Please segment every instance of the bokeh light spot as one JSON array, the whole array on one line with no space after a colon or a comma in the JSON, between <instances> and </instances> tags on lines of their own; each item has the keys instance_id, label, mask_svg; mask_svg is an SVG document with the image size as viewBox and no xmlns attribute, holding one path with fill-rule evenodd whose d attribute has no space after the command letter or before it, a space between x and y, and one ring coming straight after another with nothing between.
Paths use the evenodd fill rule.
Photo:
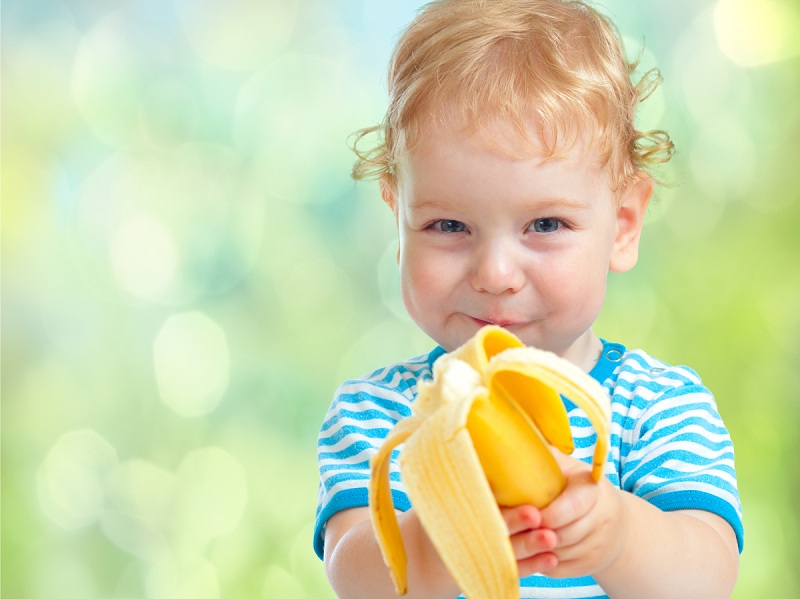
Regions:
<instances>
[{"instance_id":1,"label":"bokeh light spot","mask_svg":"<svg viewBox=\"0 0 800 599\"><path fill-rule=\"evenodd\" d=\"M159 298L171 285L177 269L178 259L176 244L170 233L160 220L145 214L130 218L124 222L112 239L110 249L110 257L115 276L123 288L137 297L150 300Z\"/></svg>"},{"instance_id":2,"label":"bokeh light spot","mask_svg":"<svg viewBox=\"0 0 800 599\"><path fill-rule=\"evenodd\" d=\"M751 0L718 0L714 10L714 27L719 47L726 56L735 63L744 67L755 67L797 56L800 52L800 9L796 3L762 0L755 2Z\"/></svg>"},{"instance_id":3,"label":"bokeh light spot","mask_svg":"<svg viewBox=\"0 0 800 599\"><path fill-rule=\"evenodd\" d=\"M294 29L298 5L297 0L176 0L175 6L187 37L200 58L215 66L232 69L249 69L270 60L285 47L291 38Z\"/></svg>"},{"instance_id":4,"label":"bokeh light spot","mask_svg":"<svg viewBox=\"0 0 800 599\"><path fill-rule=\"evenodd\" d=\"M172 145L187 141L195 131L198 121L198 101L187 84L177 77L173 77L156 81L149 85L144 94L140 108L139 116L142 129L148 140L158 145Z\"/></svg>"},{"instance_id":5,"label":"bokeh light spot","mask_svg":"<svg viewBox=\"0 0 800 599\"><path fill-rule=\"evenodd\" d=\"M672 63L668 68L673 77L679 78L680 87L691 116L696 123L701 124L718 117L722 113L734 113L740 118L749 113L753 91L747 71L729 60L722 52L713 39L713 14L711 10L705 10L698 15L680 38L675 50Z\"/></svg>"},{"instance_id":6,"label":"bokeh light spot","mask_svg":"<svg viewBox=\"0 0 800 599\"><path fill-rule=\"evenodd\" d=\"M128 33L124 15L117 10L97 22L83 37L76 52L72 76L72 90L75 101L94 133L104 142L117 147L126 147L139 140L138 132L139 128L138 115L140 98L146 86L147 70L141 54Z\"/></svg>"},{"instance_id":7,"label":"bokeh light spot","mask_svg":"<svg viewBox=\"0 0 800 599\"><path fill-rule=\"evenodd\" d=\"M168 532L172 526L174 515L174 503L176 479L174 474L156 465L141 459L137 459L120 464L109 477L108 486L108 508L102 516L102 529L106 537L122 549L133 555L152 561L156 561L169 554L170 542Z\"/></svg>"},{"instance_id":8,"label":"bokeh light spot","mask_svg":"<svg viewBox=\"0 0 800 599\"><path fill-rule=\"evenodd\" d=\"M38 488L40 504L44 512L53 522L66 529L71 529L92 524L100 517L105 505L105 479L117 463L117 453L110 443L95 431L86 429L64 433L48 453L38 473Z\"/></svg>"},{"instance_id":9,"label":"bokeh light spot","mask_svg":"<svg viewBox=\"0 0 800 599\"><path fill-rule=\"evenodd\" d=\"M195 451L187 455L182 462L178 472L182 533L185 539L189 539L193 548L202 551L207 543L214 538L232 531L241 519L248 497L244 469L237 459L223 449L216 447L211 447Z\"/></svg>"},{"instance_id":10,"label":"bokeh light spot","mask_svg":"<svg viewBox=\"0 0 800 599\"><path fill-rule=\"evenodd\" d=\"M311 204L331 202L353 187L348 175L353 165L353 155L347 145L347 137L363 124L367 101L358 99L363 86L350 62L334 55L292 52L283 54L255 74L243 85L237 101L234 129L234 138L238 147L252 157L254 177L270 199Z\"/></svg>"},{"instance_id":11,"label":"bokeh light spot","mask_svg":"<svg viewBox=\"0 0 800 599\"><path fill-rule=\"evenodd\" d=\"M124 268L117 275L128 291L134 290L164 304L180 305L189 303L202 295L226 291L247 277L257 259L262 242L267 204L245 173L238 157L226 146L207 143L191 143L136 156L120 153L109 157L88 176L80 192L79 214L81 230L87 234L79 239L88 252L109 251L114 242ZM170 256L164 255L165 263L157 268L147 256L137 256L133 249L137 237L154 234L163 250L173 244L176 256L174 277L157 277L151 268L166 269ZM141 215L148 215L150 222L138 220ZM121 231L127 234L115 240Z\"/></svg>"},{"instance_id":12,"label":"bokeh light spot","mask_svg":"<svg viewBox=\"0 0 800 599\"><path fill-rule=\"evenodd\" d=\"M172 316L164 323L155 340L154 347L154 364L158 387L162 401L179 415L188 418L202 416L214 410L228 386L230 357L225 333L217 323L198 310Z\"/></svg>"}]
</instances>

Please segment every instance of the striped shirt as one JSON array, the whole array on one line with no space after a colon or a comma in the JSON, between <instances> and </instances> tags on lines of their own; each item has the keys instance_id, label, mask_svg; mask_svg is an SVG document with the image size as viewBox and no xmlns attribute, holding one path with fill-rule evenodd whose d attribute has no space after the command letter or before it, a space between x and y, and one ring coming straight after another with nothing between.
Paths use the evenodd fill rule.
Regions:
<instances>
[{"instance_id":1,"label":"striped shirt","mask_svg":"<svg viewBox=\"0 0 800 599\"><path fill-rule=\"evenodd\" d=\"M719 414L713 396L692 369L684 366L672 367L638 350L628 350L621 345L604 341L601 357L590 373L607 390L611 398L612 415L610 449L605 475L614 485L644 499L664 511L697 509L715 513L729 522L735 532L740 552L744 546L741 507L737 488L732 442ZM318 557L323 557L325 524L332 515L344 509L368 506L369 461L396 422L411 415L418 381L431 379L433 362L445 352L437 346L432 352L376 371L360 379L347 381L340 386L322 425L318 440L319 494L313 544ZM535 574L520 580L520 598L598 598L607 596L591 577L557 579ZM590 464L596 435L584 411L565 398L575 444L573 456ZM395 508L405 511L411 506L401 479L395 451L389 472Z\"/></svg>"}]
</instances>

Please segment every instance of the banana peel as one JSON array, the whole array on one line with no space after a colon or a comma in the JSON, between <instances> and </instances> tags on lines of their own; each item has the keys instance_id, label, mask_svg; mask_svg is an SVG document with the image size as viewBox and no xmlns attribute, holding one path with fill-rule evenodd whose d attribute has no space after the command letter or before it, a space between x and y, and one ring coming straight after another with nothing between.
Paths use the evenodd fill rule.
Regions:
<instances>
[{"instance_id":1,"label":"banana peel","mask_svg":"<svg viewBox=\"0 0 800 599\"><path fill-rule=\"evenodd\" d=\"M609 446L610 401L603 387L578 367L552 353L525 346L516 336L499 326L484 326L464 345L434 362L433 380L420 383L413 414L397 423L370 462L369 507L373 528L398 595L407 594L407 557L391 495L389 472L392 451L404 443L398 461L408 496L425 530L450 574L468 599L515 599L519 597L519 575L508 533L499 506L533 505L542 509L563 491L567 482L549 447L569 455L575 447L561 393L585 411L597 434L592 466L592 479L597 482L603 474Z\"/></svg>"}]
</instances>

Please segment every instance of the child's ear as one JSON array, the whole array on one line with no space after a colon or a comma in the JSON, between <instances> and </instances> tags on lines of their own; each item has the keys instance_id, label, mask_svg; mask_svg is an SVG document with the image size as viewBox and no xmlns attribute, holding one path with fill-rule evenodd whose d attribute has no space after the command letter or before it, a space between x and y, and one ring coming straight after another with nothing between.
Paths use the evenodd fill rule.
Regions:
<instances>
[{"instance_id":1,"label":"child's ear","mask_svg":"<svg viewBox=\"0 0 800 599\"><path fill-rule=\"evenodd\" d=\"M635 180L619 199L616 218L617 231L612 250L609 268L612 272L625 272L634 267L638 259L638 251L643 223L649 201L653 193L654 185L652 178L645 173L639 172Z\"/></svg>"},{"instance_id":2,"label":"child's ear","mask_svg":"<svg viewBox=\"0 0 800 599\"><path fill-rule=\"evenodd\" d=\"M391 175L385 175L380 178L379 183L380 191L382 198L392 211L397 215L396 204L396 185L394 179Z\"/></svg>"}]
</instances>

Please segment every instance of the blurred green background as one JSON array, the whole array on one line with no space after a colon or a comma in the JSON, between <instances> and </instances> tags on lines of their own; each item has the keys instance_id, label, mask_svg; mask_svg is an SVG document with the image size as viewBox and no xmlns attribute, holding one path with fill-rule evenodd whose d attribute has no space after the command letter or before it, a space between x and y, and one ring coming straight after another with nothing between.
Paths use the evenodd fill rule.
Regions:
<instances>
[{"instance_id":1,"label":"blurred green background","mask_svg":"<svg viewBox=\"0 0 800 599\"><path fill-rule=\"evenodd\" d=\"M332 598L310 540L317 494L315 439L332 394L340 380L429 349L431 343L404 316L398 293L393 222L374 185L350 182L349 132L380 121L386 102L383 80L393 40L422 2L407 0L9 0L2 4L2 593L8 599L103 599ZM799 439L800 257L800 7L790 0L676 0L606 3L634 53L644 40L642 70L658 64L666 82L642 110L641 127L664 127L679 148L648 218L639 268L612 280L598 334L698 370L714 392L735 444L747 535L736 598L800 597Z\"/></svg>"}]
</instances>

